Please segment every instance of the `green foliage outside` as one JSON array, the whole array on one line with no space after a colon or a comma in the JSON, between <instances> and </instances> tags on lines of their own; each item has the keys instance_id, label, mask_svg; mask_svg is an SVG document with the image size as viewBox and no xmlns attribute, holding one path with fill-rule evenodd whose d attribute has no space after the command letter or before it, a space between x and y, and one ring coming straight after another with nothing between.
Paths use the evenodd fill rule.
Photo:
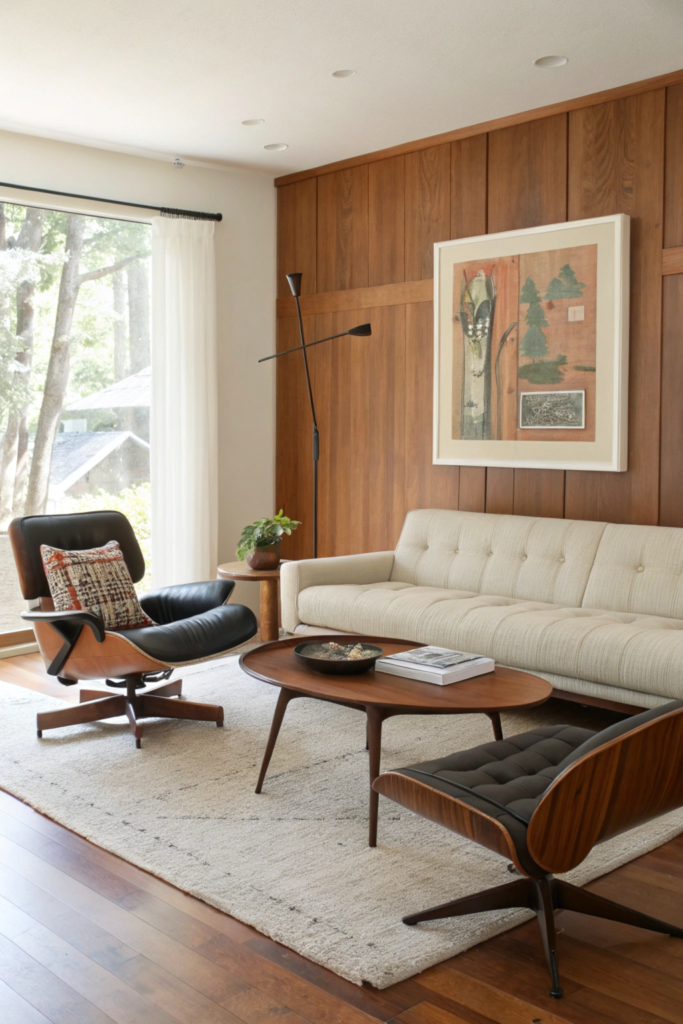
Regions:
<instances>
[{"instance_id":1,"label":"green foliage outside","mask_svg":"<svg viewBox=\"0 0 683 1024\"><path fill-rule=\"evenodd\" d=\"M239 559L244 560L248 554L257 547L269 546L279 542L283 534L290 535L301 523L283 515L282 509L272 518L264 518L248 525L243 529L236 552Z\"/></svg>"},{"instance_id":2,"label":"green foliage outside","mask_svg":"<svg viewBox=\"0 0 683 1024\"><path fill-rule=\"evenodd\" d=\"M546 300L556 300L582 297L586 284L578 282L574 272L569 264L565 264L559 272L559 276L552 279L548 287L545 297Z\"/></svg>"},{"instance_id":3,"label":"green foliage outside","mask_svg":"<svg viewBox=\"0 0 683 1024\"><path fill-rule=\"evenodd\" d=\"M16 326L16 309L14 295L20 281L30 280L36 284L36 320L32 375L28 373L31 403L29 422L31 433L35 430L42 399L50 352L62 265L68 257L64 249L67 213L45 210L41 252L35 253L13 247L12 240L18 238L26 213L26 208L18 205L4 204L9 243L0 260L0 433L4 429L7 413L22 402L22 396L14 387L15 353L22 348L14 333ZM108 276L82 284L76 305L71 336L71 365L66 405L112 384L115 380L114 369L113 325L117 318L112 301L112 276ZM145 261L150 257L150 228L148 224L86 217L86 237L80 263L83 274L95 270L135 254ZM118 429L117 421L99 424L102 413L88 414L89 429Z\"/></svg>"},{"instance_id":4,"label":"green foliage outside","mask_svg":"<svg viewBox=\"0 0 683 1024\"><path fill-rule=\"evenodd\" d=\"M151 590L151 483L145 482L128 488L116 494L107 493L101 490L94 494L86 494L79 497L66 497L61 500L59 511L63 513L69 513L108 510L118 511L124 514L129 520L142 550L145 561L146 570L144 578L136 585L136 589L140 594Z\"/></svg>"},{"instance_id":5,"label":"green foliage outside","mask_svg":"<svg viewBox=\"0 0 683 1024\"><path fill-rule=\"evenodd\" d=\"M568 361L566 355L560 354L556 360L541 360L523 365L519 368L518 376L533 384L553 384L562 383L564 376L564 368Z\"/></svg>"}]
</instances>

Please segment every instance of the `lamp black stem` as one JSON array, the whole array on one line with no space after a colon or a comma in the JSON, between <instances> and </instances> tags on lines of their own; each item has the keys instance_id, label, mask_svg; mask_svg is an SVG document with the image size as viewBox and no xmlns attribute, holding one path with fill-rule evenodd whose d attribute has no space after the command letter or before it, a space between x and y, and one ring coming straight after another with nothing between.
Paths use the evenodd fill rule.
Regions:
<instances>
[{"instance_id":1,"label":"lamp black stem","mask_svg":"<svg viewBox=\"0 0 683 1024\"><path fill-rule=\"evenodd\" d=\"M296 306L307 385L313 422L312 448L313 466L313 557L317 559L318 537L318 472L319 450L319 435L308 362L302 319L299 300L299 296L294 294Z\"/></svg>"}]
</instances>

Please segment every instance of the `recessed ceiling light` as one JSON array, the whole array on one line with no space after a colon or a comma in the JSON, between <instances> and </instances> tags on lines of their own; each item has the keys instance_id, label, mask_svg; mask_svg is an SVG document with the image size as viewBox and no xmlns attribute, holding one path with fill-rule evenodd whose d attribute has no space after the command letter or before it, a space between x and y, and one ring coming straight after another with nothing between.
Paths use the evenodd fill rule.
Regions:
<instances>
[{"instance_id":1,"label":"recessed ceiling light","mask_svg":"<svg viewBox=\"0 0 683 1024\"><path fill-rule=\"evenodd\" d=\"M265 151L280 151L288 149L288 145L283 143L275 143L273 144L268 144L263 147Z\"/></svg>"},{"instance_id":2,"label":"recessed ceiling light","mask_svg":"<svg viewBox=\"0 0 683 1024\"><path fill-rule=\"evenodd\" d=\"M264 119L258 118L253 119L242 120L241 124L245 126L256 126L264 124Z\"/></svg>"},{"instance_id":3,"label":"recessed ceiling light","mask_svg":"<svg viewBox=\"0 0 683 1024\"><path fill-rule=\"evenodd\" d=\"M568 63L568 59L566 56L554 55L549 55L538 58L534 61L534 65L541 68L554 68L562 66Z\"/></svg>"},{"instance_id":4,"label":"recessed ceiling light","mask_svg":"<svg viewBox=\"0 0 683 1024\"><path fill-rule=\"evenodd\" d=\"M350 77L356 74L356 71L351 69L343 69L332 72L332 77L343 78Z\"/></svg>"}]
</instances>

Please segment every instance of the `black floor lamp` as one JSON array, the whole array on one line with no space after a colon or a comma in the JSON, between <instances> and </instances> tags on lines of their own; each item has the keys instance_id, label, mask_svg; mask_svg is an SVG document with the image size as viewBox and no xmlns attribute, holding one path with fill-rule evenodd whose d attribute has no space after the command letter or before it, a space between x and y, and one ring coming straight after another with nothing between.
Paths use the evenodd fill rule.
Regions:
<instances>
[{"instance_id":1,"label":"black floor lamp","mask_svg":"<svg viewBox=\"0 0 683 1024\"><path fill-rule=\"evenodd\" d=\"M313 459L313 557L317 559L318 537L318 472L319 450L319 433L309 370L307 354L307 349L314 345L348 335L357 336L369 336L372 332L370 323L357 326L350 329L306 345L304 335L299 299L301 291L301 273L292 273L286 275L288 283L296 304L301 344L295 348L273 354L258 361L262 362L295 352L301 351L303 355L305 371L313 423L312 447Z\"/></svg>"}]
</instances>

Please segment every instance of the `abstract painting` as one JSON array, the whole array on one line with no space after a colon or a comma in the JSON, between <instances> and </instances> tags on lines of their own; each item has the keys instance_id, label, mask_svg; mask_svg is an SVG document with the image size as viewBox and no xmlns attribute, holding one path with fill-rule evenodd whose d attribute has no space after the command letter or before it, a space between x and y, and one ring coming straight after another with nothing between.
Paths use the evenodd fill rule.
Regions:
<instances>
[{"instance_id":1,"label":"abstract painting","mask_svg":"<svg viewBox=\"0 0 683 1024\"><path fill-rule=\"evenodd\" d=\"M436 335L435 424L435 462L489 465L546 465L560 461L563 468L625 469L625 423L627 318L624 313L629 218L619 216L440 243L435 246Z\"/></svg>"}]
</instances>

